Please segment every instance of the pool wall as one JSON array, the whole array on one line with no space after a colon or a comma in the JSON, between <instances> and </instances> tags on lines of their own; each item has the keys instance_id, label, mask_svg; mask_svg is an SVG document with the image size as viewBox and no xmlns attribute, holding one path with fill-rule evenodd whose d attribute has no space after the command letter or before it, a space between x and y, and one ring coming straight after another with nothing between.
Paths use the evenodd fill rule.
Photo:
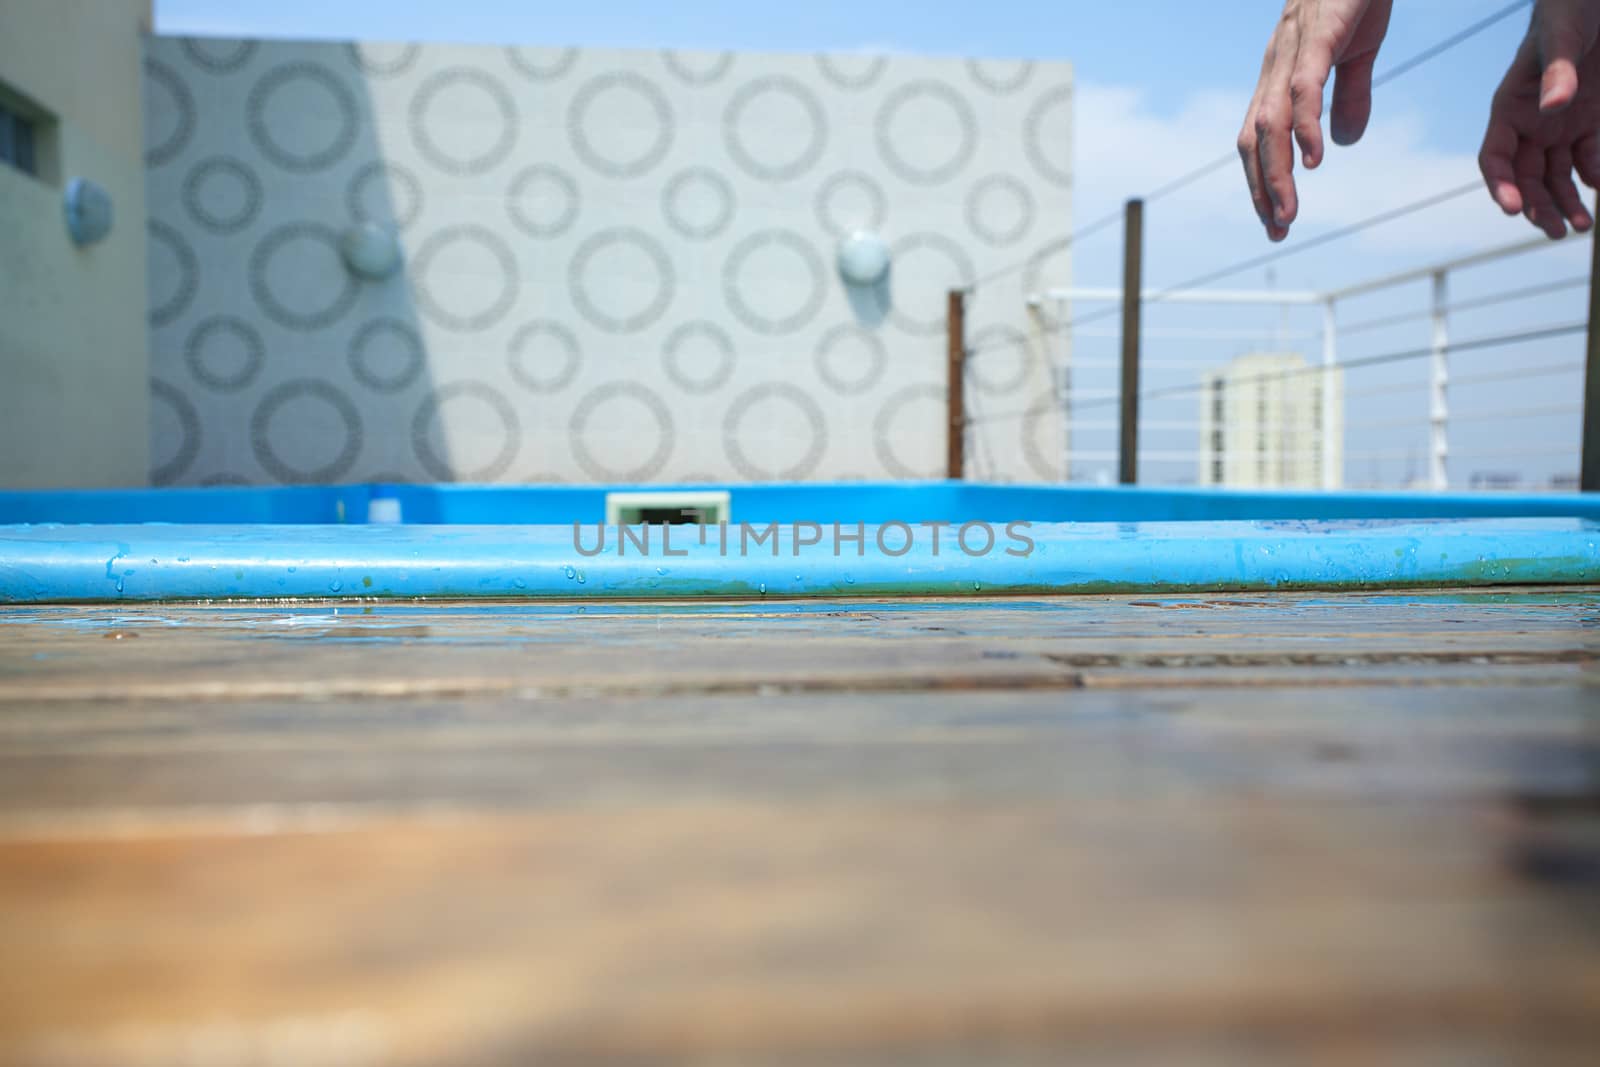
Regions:
<instances>
[{"instance_id":1,"label":"pool wall","mask_svg":"<svg viewBox=\"0 0 1600 1067\"><path fill-rule=\"evenodd\" d=\"M921 483L838 483L672 486L670 490L729 490L736 522L919 522L938 521L1135 522L1566 517L1600 519L1600 496L1571 494L1445 494L1007 486L945 481ZM0 525L49 523L357 525L367 523L374 501L396 501L403 523L439 525L556 525L603 520L608 493L663 491L663 486L435 486L368 484L331 487L20 491L0 492Z\"/></svg>"},{"instance_id":2,"label":"pool wall","mask_svg":"<svg viewBox=\"0 0 1600 1067\"><path fill-rule=\"evenodd\" d=\"M377 485L324 488L0 493L0 603L302 599L479 598L637 599L703 597L985 596L1054 593L1227 591L1578 584L1600 583L1600 499L1574 496L1445 496L1040 488L936 483L744 486L731 489L732 522L716 525L606 526L606 487L494 488Z\"/></svg>"}]
</instances>

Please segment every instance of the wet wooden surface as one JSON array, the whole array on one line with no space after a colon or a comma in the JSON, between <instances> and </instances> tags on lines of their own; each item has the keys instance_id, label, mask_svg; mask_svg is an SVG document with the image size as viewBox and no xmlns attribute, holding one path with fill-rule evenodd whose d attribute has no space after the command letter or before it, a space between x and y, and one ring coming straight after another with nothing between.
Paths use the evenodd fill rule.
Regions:
<instances>
[{"instance_id":1,"label":"wet wooden surface","mask_svg":"<svg viewBox=\"0 0 1600 1067\"><path fill-rule=\"evenodd\" d=\"M813 1064L1255 1063L1592 1062L1600 1025L1600 591L1459 595L1126 598L906 603L565 606L561 605L0 609L0 1062L80 1064L746 1063Z\"/></svg>"}]
</instances>

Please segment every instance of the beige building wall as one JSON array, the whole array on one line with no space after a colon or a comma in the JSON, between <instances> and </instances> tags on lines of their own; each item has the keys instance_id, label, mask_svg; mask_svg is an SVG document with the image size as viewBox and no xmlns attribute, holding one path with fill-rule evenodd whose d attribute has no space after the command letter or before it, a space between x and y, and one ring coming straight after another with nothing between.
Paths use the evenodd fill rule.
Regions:
<instances>
[{"instance_id":1,"label":"beige building wall","mask_svg":"<svg viewBox=\"0 0 1600 1067\"><path fill-rule=\"evenodd\" d=\"M946 464L947 291L984 279L968 308L970 473L976 480L1060 481L1064 435L1047 345L1027 307L1030 293L1071 284L1071 251L1038 252L1071 231L1073 76L1069 63L850 54L823 55L159 38L147 42L147 112L153 483L165 486L383 481L661 484L942 478ZM397 237L403 268L385 279L358 278L345 267L340 241L362 223ZM857 230L878 234L894 262L876 285L850 285L835 264L840 243Z\"/></svg>"},{"instance_id":2,"label":"beige building wall","mask_svg":"<svg viewBox=\"0 0 1600 1067\"><path fill-rule=\"evenodd\" d=\"M141 70L143 37L151 27L151 0L3 0L0 4L0 95L41 118L40 173L37 178L0 164L0 487L143 485L148 482L150 417ZM90 179L111 193L116 215L115 227L105 242L79 249L68 235L63 216L63 188L73 176Z\"/></svg>"},{"instance_id":3,"label":"beige building wall","mask_svg":"<svg viewBox=\"0 0 1600 1067\"><path fill-rule=\"evenodd\" d=\"M1241 356L1208 375L1201 399L1200 484L1236 488L1338 489L1342 487L1343 453L1343 381L1341 370L1314 372L1302 355L1289 353L1262 353ZM1332 484L1324 477L1324 440L1332 449ZM1322 424L1325 411L1333 413L1332 433L1324 437ZM1324 390L1332 392L1325 406Z\"/></svg>"}]
</instances>

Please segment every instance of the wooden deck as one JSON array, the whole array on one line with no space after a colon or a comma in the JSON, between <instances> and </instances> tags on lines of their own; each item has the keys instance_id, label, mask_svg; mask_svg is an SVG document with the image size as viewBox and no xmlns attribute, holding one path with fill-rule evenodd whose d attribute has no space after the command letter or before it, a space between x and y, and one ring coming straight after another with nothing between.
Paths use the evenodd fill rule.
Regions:
<instances>
[{"instance_id":1,"label":"wooden deck","mask_svg":"<svg viewBox=\"0 0 1600 1067\"><path fill-rule=\"evenodd\" d=\"M1600 1024L1600 590L1550 592L803 604L241 606L0 609L0 1062L51 1064L874 1064L1215 1063L1592 1063Z\"/></svg>"}]
</instances>

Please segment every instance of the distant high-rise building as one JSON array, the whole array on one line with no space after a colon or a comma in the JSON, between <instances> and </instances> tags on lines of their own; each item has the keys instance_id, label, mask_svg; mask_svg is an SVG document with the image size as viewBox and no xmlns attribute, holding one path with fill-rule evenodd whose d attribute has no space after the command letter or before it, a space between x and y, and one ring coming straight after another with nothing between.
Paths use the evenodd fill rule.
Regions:
<instances>
[{"instance_id":1,"label":"distant high-rise building","mask_svg":"<svg viewBox=\"0 0 1600 1067\"><path fill-rule=\"evenodd\" d=\"M1474 471L1469 478L1469 488L1474 491L1512 491L1523 488L1523 476L1515 471L1488 470L1490 471Z\"/></svg>"},{"instance_id":2,"label":"distant high-rise building","mask_svg":"<svg viewBox=\"0 0 1600 1067\"><path fill-rule=\"evenodd\" d=\"M1250 488L1340 488L1343 478L1343 395L1341 370L1312 369L1302 355L1291 353L1260 353L1241 356L1205 375L1201 403L1200 484Z\"/></svg>"}]
</instances>

